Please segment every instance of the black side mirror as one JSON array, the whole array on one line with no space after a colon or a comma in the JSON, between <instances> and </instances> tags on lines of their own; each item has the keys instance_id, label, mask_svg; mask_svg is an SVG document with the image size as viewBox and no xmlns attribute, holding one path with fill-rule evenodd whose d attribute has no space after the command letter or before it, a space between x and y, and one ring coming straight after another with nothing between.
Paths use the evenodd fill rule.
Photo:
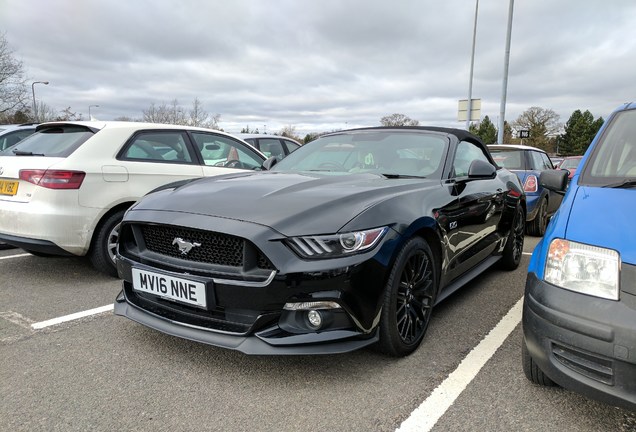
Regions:
<instances>
[{"instance_id":1,"label":"black side mirror","mask_svg":"<svg viewBox=\"0 0 636 432\"><path fill-rule=\"evenodd\" d=\"M547 171L542 171L539 177L539 183L542 187L560 194L564 194L568 186L568 182L569 170L545 170Z\"/></svg>"},{"instance_id":2,"label":"black side mirror","mask_svg":"<svg viewBox=\"0 0 636 432\"><path fill-rule=\"evenodd\" d=\"M275 156L271 156L263 162L262 167L265 170L270 170L273 166L277 164L278 160Z\"/></svg>"},{"instance_id":3,"label":"black side mirror","mask_svg":"<svg viewBox=\"0 0 636 432\"><path fill-rule=\"evenodd\" d=\"M468 179L493 179L496 175L496 168L488 162L480 160L475 160L471 162L468 171Z\"/></svg>"}]
</instances>

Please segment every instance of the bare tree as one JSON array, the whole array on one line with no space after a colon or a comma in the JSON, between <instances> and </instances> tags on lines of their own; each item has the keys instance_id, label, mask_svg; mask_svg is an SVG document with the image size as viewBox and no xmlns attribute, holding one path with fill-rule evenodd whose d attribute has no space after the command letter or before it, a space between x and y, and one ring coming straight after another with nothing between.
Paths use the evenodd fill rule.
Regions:
<instances>
[{"instance_id":1,"label":"bare tree","mask_svg":"<svg viewBox=\"0 0 636 432\"><path fill-rule=\"evenodd\" d=\"M199 99L194 98L192 109L187 112L184 108L179 105L176 98L169 104L163 103L157 107L153 102L149 108L143 111L143 121L147 122L169 124L195 126L215 129L219 129L218 122L220 118L220 113L212 116L205 111Z\"/></svg>"},{"instance_id":2,"label":"bare tree","mask_svg":"<svg viewBox=\"0 0 636 432\"><path fill-rule=\"evenodd\" d=\"M187 117L183 108L178 103L177 99L175 99L169 104L163 103L157 107L153 102L147 110L143 110L143 121L147 122L167 124L172 124L183 125L187 124Z\"/></svg>"},{"instance_id":3,"label":"bare tree","mask_svg":"<svg viewBox=\"0 0 636 432\"><path fill-rule=\"evenodd\" d=\"M302 142L303 140L302 138L298 136L296 131L296 127L292 125L287 125L280 130L279 135L293 139L299 142Z\"/></svg>"},{"instance_id":4,"label":"bare tree","mask_svg":"<svg viewBox=\"0 0 636 432\"><path fill-rule=\"evenodd\" d=\"M412 119L407 116L399 113L395 113L390 115L382 117L380 123L384 126L418 126L420 121Z\"/></svg>"},{"instance_id":5,"label":"bare tree","mask_svg":"<svg viewBox=\"0 0 636 432\"><path fill-rule=\"evenodd\" d=\"M189 125L197 127L202 127L207 122L208 114L203 108L201 102L196 96L193 102L192 108L189 113Z\"/></svg>"},{"instance_id":6,"label":"bare tree","mask_svg":"<svg viewBox=\"0 0 636 432\"><path fill-rule=\"evenodd\" d=\"M71 110L71 107L67 107L59 112L58 117L54 120L61 121L79 121L83 120L82 114L80 113L79 115ZM39 109L38 111L38 116L39 114Z\"/></svg>"},{"instance_id":7,"label":"bare tree","mask_svg":"<svg viewBox=\"0 0 636 432\"><path fill-rule=\"evenodd\" d=\"M0 113L5 113L20 110L24 111L27 104L28 97L26 79L22 62L16 59L5 37L4 32L0 36Z\"/></svg>"},{"instance_id":8,"label":"bare tree","mask_svg":"<svg viewBox=\"0 0 636 432\"><path fill-rule=\"evenodd\" d=\"M560 116L552 110L538 107L531 107L520 115L511 125L517 130L529 130L530 137L524 140L524 144L537 147L549 152L553 152L555 137L562 131L562 125L559 121Z\"/></svg>"},{"instance_id":9,"label":"bare tree","mask_svg":"<svg viewBox=\"0 0 636 432\"><path fill-rule=\"evenodd\" d=\"M37 104L38 122L44 122L51 121L62 120L59 112L49 105L42 101L38 101ZM63 120L69 120L68 118ZM70 110L70 106L68 109Z\"/></svg>"}]
</instances>

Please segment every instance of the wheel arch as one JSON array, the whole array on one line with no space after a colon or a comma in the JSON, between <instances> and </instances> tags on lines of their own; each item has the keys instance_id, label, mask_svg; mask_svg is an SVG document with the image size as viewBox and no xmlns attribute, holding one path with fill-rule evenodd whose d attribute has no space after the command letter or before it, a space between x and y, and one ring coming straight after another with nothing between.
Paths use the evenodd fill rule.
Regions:
<instances>
[{"instance_id":1,"label":"wheel arch","mask_svg":"<svg viewBox=\"0 0 636 432\"><path fill-rule=\"evenodd\" d=\"M103 224L105 220L106 220L112 215L120 211L125 211L133 205L136 201L127 201L118 204L111 208L101 216L99 220L96 224L93 230L91 237L90 246L90 251L94 246L95 238L96 234L99 230L99 229Z\"/></svg>"}]
</instances>

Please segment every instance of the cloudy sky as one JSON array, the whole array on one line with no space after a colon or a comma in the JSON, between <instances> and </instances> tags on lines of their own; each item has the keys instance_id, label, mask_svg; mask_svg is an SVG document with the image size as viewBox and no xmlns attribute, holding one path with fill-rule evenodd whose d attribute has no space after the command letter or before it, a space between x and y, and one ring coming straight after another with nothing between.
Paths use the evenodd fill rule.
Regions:
<instances>
[{"instance_id":1,"label":"cloudy sky","mask_svg":"<svg viewBox=\"0 0 636 432\"><path fill-rule=\"evenodd\" d=\"M22 60L30 81L50 81L49 86L35 85L37 99L58 110L68 107L87 118L89 104L94 117L106 121L122 116L141 118L146 108L175 100L187 110L197 97L207 112L221 115L220 126L228 132L238 132L247 125L275 133L285 126L294 126L299 135L352 127L378 125L382 116L399 112L428 125L464 127L465 123L457 121L458 99L467 99L476 0L0 0L0 28L18 59ZM565 123L575 109L590 110L595 117L605 117L621 103L636 100L636 38L632 37L636 13L635 0L515 0L514 7L505 118L511 122L532 105L556 111ZM499 121L509 0L479 0L472 96L482 100L482 117L488 115L496 125Z\"/></svg>"}]
</instances>

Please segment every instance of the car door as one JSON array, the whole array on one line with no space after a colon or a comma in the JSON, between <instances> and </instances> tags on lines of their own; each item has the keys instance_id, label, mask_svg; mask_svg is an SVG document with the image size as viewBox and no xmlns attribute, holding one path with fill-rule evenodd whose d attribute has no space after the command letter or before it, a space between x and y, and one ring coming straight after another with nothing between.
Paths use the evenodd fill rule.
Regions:
<instances>
[{"instance_id":1,"label":"car door","mask_svg":"<svg viewBox=\"0 0 636 432\"><path fill-rule=\"evenodd\" d=\"M473 161L479 160L494 165L494 163L482 146L468 141L462 141L458 145L454 154L452 163L447 182L452 194L456 196L455 204L446 209L449 215L448 238L450 252L449 261L449 279L451 280L469 270L489 256L496 247L500 236L497 229L502 214L505 190L505 186L497 176L490 178L470 179L468 175L470 166Z\"/></svg>"},{"instance_id":2,"label":"car door","mask_svg":"<svg viewBox=\"0 0 636 432\"><path fill-rule=\"evenodd\" d=\"M156 187L182 179L198 177L203 176L203 170L190 145L185 131L171 129L167 130L142 130L135 133L125 144L117 157L117 163L112 162L101 167L103 179L108 186L118 184L117 188L111 188L120 198L125 196L133 198L139 198Z\"/></svg>"}]
</instances>

